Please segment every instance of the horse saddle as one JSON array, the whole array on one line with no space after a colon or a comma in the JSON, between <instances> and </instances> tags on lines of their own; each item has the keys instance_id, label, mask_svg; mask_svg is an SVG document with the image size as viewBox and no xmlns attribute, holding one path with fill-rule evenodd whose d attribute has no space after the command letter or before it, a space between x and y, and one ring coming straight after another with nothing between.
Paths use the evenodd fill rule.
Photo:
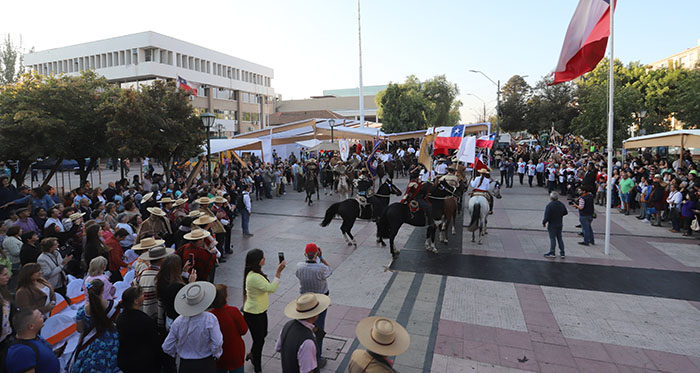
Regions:
<instances>
[{"instance_id":1,"label":"horse saddle","mask_svg":"<svg viewBox=\"0 0 700 373\"><path fill-rule=\"evenodd\" d=\"M366 197L358 195L357 196L356 194L355 199L359 204L361 209L362 208L364 207L368 204L367 199Z\"/></svg>"}]
</instances>

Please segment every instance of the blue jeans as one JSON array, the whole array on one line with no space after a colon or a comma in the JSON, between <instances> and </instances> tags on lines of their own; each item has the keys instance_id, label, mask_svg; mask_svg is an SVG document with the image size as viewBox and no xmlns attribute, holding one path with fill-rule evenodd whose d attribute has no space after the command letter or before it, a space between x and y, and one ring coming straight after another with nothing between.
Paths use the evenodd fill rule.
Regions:
<instances>
[{"instance_id":1,"label":"blue jeans","mask_svg":"<svg viewBox=\"0 0 700 373\"><path fill-rule=\"evenodd\" d=\"M244 234L248 234L250 233L249 228L249 224L250 214L247 209L243 208L240 212L241 212L241 224L242 230Z\"/></svg>"},{"instance_id":2,"label":"blue jeans","mask_svg":"<svg viewBox=\"0 0 700 373\"><path fill-rule=\"evenodd\" d=\"M555 254L556 244L558 242L560 253L563 256L565 253L564 248L564 244L562 235L562 231L563 227L562 226L554 227L548 224L548 230L550 241L550 247L549 254Z\"/></svg>"},{"instance_id":3,"label":"blue jeans","mask_svg":"<svg viewBox=\"0 0 700 373\"><path fill-rule=\"evenodd\" d=\"M591 224L592 224L593 218L592 216L580 216L579 218L584 236L583 242L587 244L595 244L593 232Z\"/></svg>"}]
</instances>

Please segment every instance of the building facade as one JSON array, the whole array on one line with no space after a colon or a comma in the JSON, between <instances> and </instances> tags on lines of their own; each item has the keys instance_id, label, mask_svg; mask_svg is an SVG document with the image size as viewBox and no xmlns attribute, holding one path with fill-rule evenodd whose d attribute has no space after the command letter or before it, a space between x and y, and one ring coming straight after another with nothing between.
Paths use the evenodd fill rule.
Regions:
<instances>
[{"instance_id":1,"label":"building facade","mask_svg":"<svg viewBox=\"0 0 700 373\"><path fill-rule=\"evenodd\" d=\"M700 39L698 39L698 45L657 61L648 65L653 69L666 68L683 67L689 69L693 69L698 68L698 64L700 61Z\"/></svg>"},{"instance_id":2,"label":"building facade","mask_svg":"<svg viewBox=\"0 0 700 373\"><path fill-rule=\"evenodd\" d=\"M308 99L294 100L283 100L279 102L277 109L278 113L308 112L319 111L330 111L344 118L349 119L359 120L360 115L359 104L359 88L351 88L349 89L323 90L324 95L312 97ZM377 114L376 95L387 87L386 85L371 86L363 87L363 102L366 121L377 122Z\"/></svg>"},{"instance_id":3,"label":"building facade","mask_svg":"<svg viewBox=\"0 0 700 373\"><path fill-rule=\"evenodd\" d=\"M154 32L149 31L140 33L25 54L24 61L27 68L42 74L59 74L76 75L85 70L92 70L124 88L132 88L158 80L176 80L180 77L197 92L189 97L197 114L209 111L217 117L211 131L214 136L230 137L234 135L268 127L268 117L276 111L276 100L272 82L274 75L273 69Z\"/></svg>"}]
</instances>

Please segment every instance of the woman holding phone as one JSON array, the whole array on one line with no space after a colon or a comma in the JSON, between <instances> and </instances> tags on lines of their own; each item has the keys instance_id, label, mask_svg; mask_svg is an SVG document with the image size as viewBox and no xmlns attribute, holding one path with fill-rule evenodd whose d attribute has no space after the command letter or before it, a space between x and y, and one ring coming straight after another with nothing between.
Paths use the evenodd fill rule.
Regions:
<instances>
[{"instance_id":1,"label":"woman holding phone","mask_svg":"<svg viewBox=\"0 0 700 373\"><path fill-rule=\"evenodd\" d=\"M246 356L246 360L251 359L254 367L255 372L262 372L261 361L262 353L265 337L267 333L268 321L266 312L269 306L269 293L273 293L278 288L282 271L286 266L286 261L283 260L283 255L279 255L280 262L277 268L275 278L270 282L267 277L262 271L262 268L265 264L265 257L263 251L259 249L252 249L247 253L244 274L244 305L243 309L244 313L244 318L250 331L253 341L251 352Z\"/></svg>"}]
</instances>

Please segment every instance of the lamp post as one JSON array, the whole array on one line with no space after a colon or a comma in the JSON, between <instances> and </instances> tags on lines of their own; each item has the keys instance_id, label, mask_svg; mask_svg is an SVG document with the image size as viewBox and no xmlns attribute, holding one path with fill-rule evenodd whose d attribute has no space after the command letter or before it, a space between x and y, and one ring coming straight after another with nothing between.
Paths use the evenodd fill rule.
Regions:
<instances>
[{"instance_id":1,"label":"lamp post","mask_svg":"<svg viewBox=\"0 0 700 373\"><path fill-rule=\"evenodd\" d=\"M332 118L328 120L329 125L331 129L331 140L333 144L334 142L334 135L333 128L334 130L335 120Z\"/></svg>"},{"instance_id":2,"label":"lamp post","mask_svg":"<svg viewBox=\"0 0 700 373\"><path fill-rule=\"evenodd\" d=\"M209 182L211 182L211 166L210 162L211 154L211 148L210 133L211 127L215 120L215 116L207 111L203 114L200 117L206 129L207 147L207 155L206 159L207 163L207 177Z\"/></svg>"},{"instance_id":3,"label":"lamp post","mask_svg":"<svg viewBox=\"0 0 700 373\"><path fill-rule=\"evenodd\" d=\"M483 72L478 70L469 70L469 72L476 73L478 73L482 75L487 78L490 82L497 86L497 98L496 127L500 129L499 123L500 111L500 80L497 81L499 82L495 82ZM487 164L490 168L490 150L489 148L488 155ZM491 132L490 124L488 130L488 135L490 135L490 130Z\"/></svg>"},{"instance_id":4,"label":"lamp post","mask_svg":"<svg viewBox=\"0 0 700 373\"><path fill-rule=\"evenodd\" d=\"M486 116L486 103L483 99L476 95L472 93L466 93L466 95L472 96L482 101L483 105L483 117L484 122L488 120Z\"/></svg>"}]
</instances>

